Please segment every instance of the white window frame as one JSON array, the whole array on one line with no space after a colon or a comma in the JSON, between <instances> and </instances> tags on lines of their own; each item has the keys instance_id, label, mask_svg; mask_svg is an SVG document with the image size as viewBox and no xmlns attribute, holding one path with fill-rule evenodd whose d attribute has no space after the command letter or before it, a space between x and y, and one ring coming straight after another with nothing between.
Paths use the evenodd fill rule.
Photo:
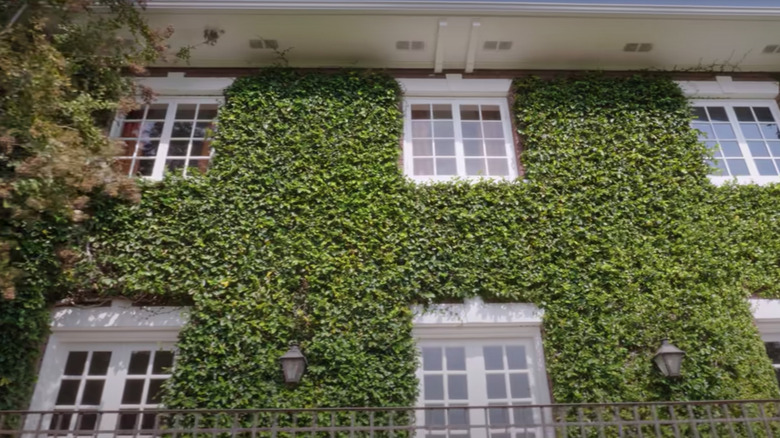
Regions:
<instances>
[{"instance_id":1,"label":"white window frame","mask_svg":"<svg viewBox=\"0 0 780 438\"><path fill-rule=\"evenodd\" d=\"M173 350L178 340L178 335L188 316L188 309L180 307L138 307L125 300L118 299L113 301L110 307L81 308L75 307L59 308L52 313L52 332L46 346L40 368L39 375L30 405L30 411L49 411L55 409L56 400L68 356L71 351L113 351L100 405L87 407L83 410L116 410L120 409L123 386L126 378L148 378L152 375L138 376L127 375L127 362L120 364L122 360L129 360L130 352L136 350ZM28 417L26 428L32 430L38 427L48 427L51 416L47 414L44 418ZM118 415L103 415L98 427L103 430L112 429L118 419Z\"/></svg>"},{"instance_id":2,"label":"white window frame","mask_svg":"<svg viewBox=\"0 0 780 438\"><path fill-rule=\"evenodd\" d=\"M403 169L406 176L414 181L423 182L450 181L454 179L473 180L485 179L490 180L515 180L518 175L518 166L512 129L511 116L506 98L488 97L406 97L403 103L404 125L403 148ZM411 109L412 104L448 104L453 105L453 118L455 141L455 152L457 171L457 175L449 175L417 176L413 174L412 127ZM497 105L500 111L506 151L509 176L466 175L465 168L465 158L464 154L459 105Z\"/></svg>"},{"instance_id":3,"label":"white window frame","mask_svg":"<svg viewBox=\"0 0 780 438\"><path fill-rule=\"evenodd\" d=\"M152 175L146 176L137 176L145 179L156 180L161 180L164 176L173 127L177 108L179 104L215 104L221 107L224 99L213 96L203 95L205 96L160 96L149 104L167 104L166 115L156 155L154 159L154 164ZM122 125L125 119L124 115L115 118L111 126L110 133L110 138L121 138L121 133ZM211 148L209 160L213 159L214 149Z\"/></svg>"},{"instance_id":4,"label":"white window frame","mask_svg":"<svg viewBox=\"0 0 780 438\"><path fill-rule=\"evenodd\" d=\"M735 133L738 144L743 157L745 159L749 174L744 176L713 175L709 175L710 181L716 185L720 185L730 181L735 181L740 184L767 184L780 182L780 175L760 175L753 157L751 153L746 140L740 128L736 115L733 107L746 106L752 107L757 106L768 107L777 124L780 125L780 110L775 100L769 99L695 99L690 101L691 107L700 106L704 107L709 106L724 107L729 119L730 124Z\"/></svg>"},{"instance_id":5,"label":"white window frame","mask_svg":"<svg viewBox=\"0 0 780 438\"><path fill-rule=\"evenodd\" d=\"M418 346L418 355L423 347L432 346L459 346L522 345L526 349L531 396L530 405L546 405L552 403L545 366L545 361L541 333L543 311L534 305L525 303L498 304L484 303L480 298L468 299L462 304L447 304L414 308L415 315L413 333ZM470 361L483 361L483 356L467 357L468 393L467 406L485 406L489 404L485 382L485 373L473 374L473 370L484 370L482 364L470 369ZM480 409L470 411L471 438L478 437L485 433L486 418ZM534 410L534 421L538 424L543 423L550 424L549 412ZM420 365L417 371L417 377L421 387L417 407L424 407L423 392L423 371ZM425 424L425 413L421 410L417 412L417 424ZM540 428L535 433L538 438L543 437L544 433ZM481 429L474 425L483 425ZM542 414L546 418L538 418Z\"/></svg>"},{"instance_id":6,"label":"white window frame","mask_svg":"<svg viewBox=\"0 0 780 438\"><path fill-rule=\"evenodd\" d=\"M780 299L750 299L751 308L753 313L755 323L763 342L780 342ZM774 370L780 370L780 364L773 364Z\"/></svg>"}]
</instances>

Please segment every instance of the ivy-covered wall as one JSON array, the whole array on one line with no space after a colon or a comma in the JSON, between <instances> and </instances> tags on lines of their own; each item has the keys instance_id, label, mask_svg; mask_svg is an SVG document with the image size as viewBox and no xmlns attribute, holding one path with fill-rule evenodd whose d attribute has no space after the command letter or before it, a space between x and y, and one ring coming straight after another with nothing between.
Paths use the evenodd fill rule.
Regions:
<instances>
[{"instance_id":1,"label":"ivy-covered wall","mask_svg":"<svg viewBox=\"0 0 780 438\"><path fill-rule=\"evenodd\" d=\"M221 111L214 164L206 176L184 180L172 178L148 188L140 205L105 204L96 216L90 236L91 261L74 266L69 279L88 278L99 293L192 300L194 317L181 336L180 355L167 397L168 406L212 408L412 405L416 397L416 361L409 304L480 296L489 300L532 302L545 309L543 338L554 399L559 402L758 398L779 396L776 381L746 303L747 296L779 297L780 213L778 186L712 186L706 178L705 150L689 127L690 111L679 89L666 77L527 79L516 81L515 116L524 147L525 182L458 182L417 185L405 179L399 166L401 126L400 91L394 79L368 71L331 74L273 70L239 80L226 91L226 105ZM295 389L283 385L276 360L293 340L301 344L310 362L305 380ZM688 352L681 379L664 379L650 360L663 337Z\"/></svg>"}]
</instances>

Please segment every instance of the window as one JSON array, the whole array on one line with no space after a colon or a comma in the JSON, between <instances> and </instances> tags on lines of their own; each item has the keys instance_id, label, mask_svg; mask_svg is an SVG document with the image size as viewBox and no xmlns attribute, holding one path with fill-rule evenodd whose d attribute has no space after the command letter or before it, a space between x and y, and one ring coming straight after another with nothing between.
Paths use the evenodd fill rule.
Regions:
<instances>
[{"instance_id":1,"label":"window","mask_svg":"<svg viewBox=\"0 0 780 438\"><path fill-rule=\"evenodd\" d=\"M195 172L205 172L213 152L209 145L210 141L209 134L213 130L219 104L213 99L180 98L156 102L130 112L123 118L117 120L112 136L125 143L125 149L117 161L120 170L131 176L142 176L160 180L166 170L179 172L185 175Z\"/></svg>"},{"instance_id":2,"label":"window","mask_svg":"<svg viewBox=\"0 0 780 438\"><path fill-rule=\"evenodd\" d=\"M424 415L424 424L430 428L449 427L450 437L465 437L472 433L472 428L491 429L491 436L507 438L534 435L534 426L541 421L538 417L542 413L522 406L538 403L534 396L533 346L530 339L488 339L464 341L424 341L420 343L421 357L421 381L420 404L427 408L441 407L446 409L427 409ZM488 408L464 409L470 406L489 406ZM446 435L446 430L442 430L442 436Z\"/></svg>"},{"instance_id":3,"label":"window","mask_svg":"<svg viewBox=\"0 0 780 438\"><path fill-rule=\"evenodd\" d=\"M49 421L43 420L52 430L67 430L90 431L117 427L124 430L155 428L155 415L137 412L158 406L161 401L161 390L170 373L174 360L173 352L168 348L148 344L134 343L121 345L97 344L70 345L68 350L61 352L54 361L62 364L53 405L54 410L62 410L63 414L53 414ZM89 410L120 410L119 414L111 413L100 415ZM120 413L124 408L132 413Z\"/></svg>"},{"instance_id":4,"label":"window","mask_svg":"<svg viewBox=\"0 0 780 438\"><path fill-rule=\"evenodd\" d=\"M714 152L714 160L711 164L713 168L712 176L714 182L736 178L739 182L748 182L763 183L780 181L780 135L777 122L780 118L775 101L763 100L726 101L722 100L701 100L693 102L694 120L691 125L700 131L700 137Z\"/></svg>"},{"instance_id":5,"label":"window","mask_svg":"<svg viewBox=\"0 0 780 438\"><path fill-rule=\"evenodd\" d=\"M765 346L770 359L772 362L779 385L780 385L780 337L775 341L765 342Z\"/></svg>"},{"instance_id":6,"label":"window","mask_svg":"<svg viewBox=\"0 0 780 438\"><path fill-rule=\"evenodd\" d=\"M518 176L507 104L504 99L442 99L408 98L405 105L405 125L404 152L405 174L416 180L447 180L455 177L476 178L480 177L513 179Z\"/></svg>"}]
</instances>

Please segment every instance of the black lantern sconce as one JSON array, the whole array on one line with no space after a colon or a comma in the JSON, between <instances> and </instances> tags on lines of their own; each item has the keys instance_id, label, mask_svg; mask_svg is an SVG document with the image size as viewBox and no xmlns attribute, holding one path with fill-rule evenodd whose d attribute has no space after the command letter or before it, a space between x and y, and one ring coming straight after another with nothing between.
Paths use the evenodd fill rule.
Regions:
<instances>
[{"instance_id":1,"label":"black lantern sconce","mask_svg":"<svg viewBox=\"0 0 780 438\"><path fill-rule=\"evenodd\" d=\"M680 373L682 360L685 354L686 353L667 341L665 338L653 358L654 361L664 376L669 377L680 377Z\"/></svg>"},{"instance_id":2,"label":"black lantern sconce","mask_svg":"<svg viewBox=\"0 0 780 438\"><path fill-rule=\"evenodd\" d=\"M298 346L293 344L290 347L286 353L279 358L283 373L285 383L292 384L298 384L305 370L307 363L305 356L303 355Z\"/></svg>"}]
</instances>

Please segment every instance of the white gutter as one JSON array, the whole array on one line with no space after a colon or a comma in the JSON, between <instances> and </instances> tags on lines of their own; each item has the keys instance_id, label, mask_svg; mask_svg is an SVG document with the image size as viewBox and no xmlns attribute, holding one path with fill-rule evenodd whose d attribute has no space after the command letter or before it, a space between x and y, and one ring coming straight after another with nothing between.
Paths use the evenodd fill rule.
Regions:
<instances>
[{"instance_id":1,"label":"white gutter","mask_svg":"<svg viewBox=\"0 0 780 438\"><path fill-rule=\"evenodd\" d=\"M519 14L534 13L555 13L642 15L684 15L726 17L771 17L780 18L780 6L769 7L753 6L749 7L725 6L667 5L635 5L556 3L513 1L446 1L378 0L373 1L327 0L314 1L295 0L149 0L146 9L234 10L319 11L380 12L425 12L448 13L515 13Z\"/></svg>"}]
</instances>

